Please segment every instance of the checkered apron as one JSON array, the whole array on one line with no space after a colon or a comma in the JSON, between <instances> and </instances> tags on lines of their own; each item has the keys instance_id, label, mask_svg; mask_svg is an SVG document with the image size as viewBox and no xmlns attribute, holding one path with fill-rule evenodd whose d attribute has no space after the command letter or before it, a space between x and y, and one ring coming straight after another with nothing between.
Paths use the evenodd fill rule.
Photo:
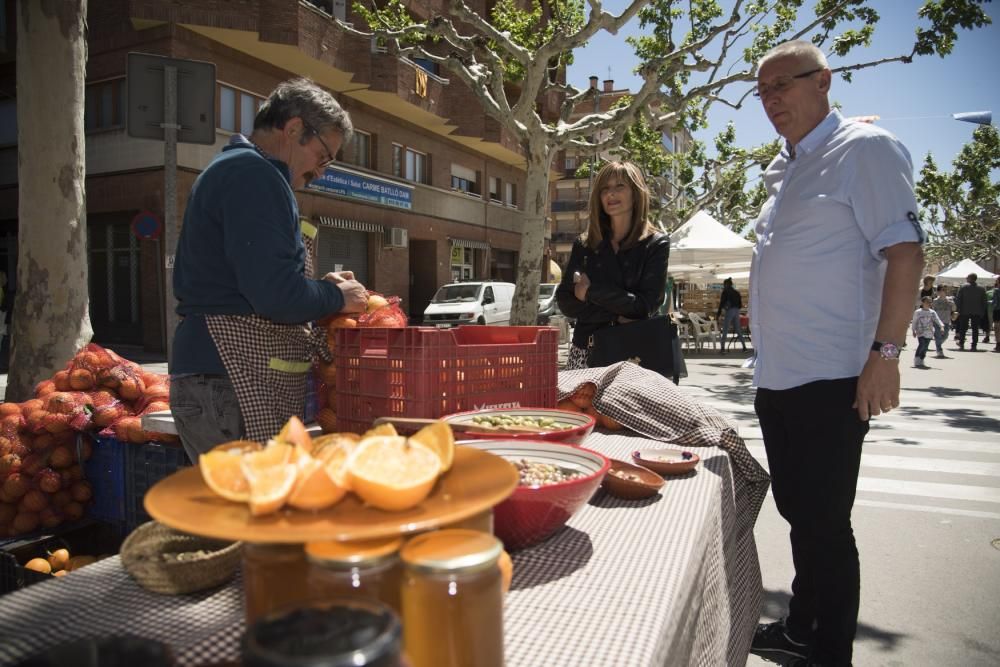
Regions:
<instances>
[{"instance_id":1,"label":"checkered apron","mask_svg":"<svg viewBox=\"0 0 1000 667\"><path fill-rule=\"evenodd\" d=\"M326 329L308 324L296 325L280 324L258 315L213 315L205 315L207 326L234 388L245 424L247 439L264 442L278 433L290 416L304 417L308 373L315 358L319 357L328 363L333 360L326 343ZM302 237L306 250L305 273L308 278L313 275L316 228L302 219Z\"/></svg>"}]
</instances>

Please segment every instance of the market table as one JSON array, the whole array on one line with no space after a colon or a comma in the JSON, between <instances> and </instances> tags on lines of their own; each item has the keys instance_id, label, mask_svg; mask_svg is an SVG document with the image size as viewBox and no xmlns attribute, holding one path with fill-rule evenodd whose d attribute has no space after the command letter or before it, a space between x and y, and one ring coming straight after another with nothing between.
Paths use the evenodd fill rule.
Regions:
<instances>
[{"instance_id":1,"label":"market table","mask_svg":"<svg viewBox=\"0 0 1000 667\"><path fill-rule=\"evenodd\" d=\"M514 554L514 581L505 606L506 665L702 665L743 664L761 605L761 581L752 532L737 529L730 458L724 451L700 452L702 460L696 471L680 478L668 478L660 496L643 501L624 501L599 491L562 531L540 545ZM239 577L220 589L187 596L163 596L147 592L132 580L115 556L59 579L55 579L0 597L0 664L12 664L51 645L86 636L132 634L170 644L179 665L201 665L237 660L243 631L242 586ZM651 442L637 435L594 433L584 445L620 459Z\"/></svg>"},{"instance_id":2,"label":"market table","mask_svg":"<svg viewBox=\"0 0 1000 667\"><path fill-rule=\"evenodd\" d=\"M753 526L770 481L764 469L752 458L730 419L690 397L667 379L628 362L609 367L560 372L558 399L569 397L582 382L595 382L594 407L632 430L590 434L583 446L626 461L633 450L651 447L695 450L702 459L695 472L669 479L658 496L638 502L617 499L600 491L559 532L540 544L514 554L514 580L505 603L505 663L512 666L565 665L744 665L761 604L762 590ZM10 664L58 643L84 637L131 633L170 644L180 666L235 662L244 628L240 577L218 589L189 596L167 597L146 592L128 576L115 556L71 574L0 597L0 665Z\"/></svg>"}]
</instances>

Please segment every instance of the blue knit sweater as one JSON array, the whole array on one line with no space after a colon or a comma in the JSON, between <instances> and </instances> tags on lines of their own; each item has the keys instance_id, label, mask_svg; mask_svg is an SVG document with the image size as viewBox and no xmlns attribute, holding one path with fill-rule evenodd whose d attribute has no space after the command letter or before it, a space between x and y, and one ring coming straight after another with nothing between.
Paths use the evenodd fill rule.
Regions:
<instances>
[{"instance_id":1,"label":"blue knit sweater","mask_svg":"<svg viewBox=\"0 0 1000 667\"><path fill-rule=\"evenodd\" d=\"M241 134L236 136L197 178L190 192L176 254L173 282L178 314L183 318L175 332L170 374L225 374L224 367L206 326L204 314L256 314L280 323L304 323L339 311L345 303L340 289L328 281L305 278L305 249L301 237L297 204L290 183L290 173L285 163L262 155Z\"/></svg>"}]
</instances>

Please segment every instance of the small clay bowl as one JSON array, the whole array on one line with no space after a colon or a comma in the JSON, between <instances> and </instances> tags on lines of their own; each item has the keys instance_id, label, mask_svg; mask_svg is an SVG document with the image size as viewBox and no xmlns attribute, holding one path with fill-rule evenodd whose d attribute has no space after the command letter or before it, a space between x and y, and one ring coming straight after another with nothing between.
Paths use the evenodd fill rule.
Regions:
<instances>
[{"instance_id":1,"label":"small clay bowl","mask_svg":"<svg viewBox=\"0 0 1000 667\"><path fill-rule=\"evenodd\" d=\"M638 465L634 465L620 460L611 459L611 466L602 483L602 487L610 494L623 499L634 500L650 497L658 493L664 482L663 478L653 471ZM629 475L639 479L626 478L620 475Z\"/></svg>"},{"instance_id":2,"label":"small clay bowl","mask_svg":"<svg viewBox=\"0 0 1000 667\"><path fill-rule=\"evenodd\" d=\"M681 475L693 470L701 459L698 455L688 451L681 451L666 449L645 449L632 452L633 461L638 465L643 466L662 475Z\"/></svg>"}]
</instances>

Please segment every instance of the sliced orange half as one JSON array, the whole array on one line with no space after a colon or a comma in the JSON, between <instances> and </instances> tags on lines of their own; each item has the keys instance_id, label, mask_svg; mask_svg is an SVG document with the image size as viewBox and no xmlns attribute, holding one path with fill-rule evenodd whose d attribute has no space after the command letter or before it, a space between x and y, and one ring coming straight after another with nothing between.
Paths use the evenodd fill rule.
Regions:
<instances>
[{"instance_id":1,"label":"sliced orange half","mask_svg":"<svg viewBox=\"0 0 1000 667\"><path fill-rule=\"evenodd\" d=\"M330 441L318 451L317 457L326 467L327 472L337 485L346 490L351 490L351 481L347 465L351 455L359 445L355 434L342 434L351 437L344 437L334 441Z\"/></svg>"},{"instance_id":2,"label":"sliced orange half","mask_svg":"<svg viewBox=\"0 0 1000 667\"><path fill-rule=\"evenodd\" d=\"M292 462L293 447L286 443L271 440L266 447L258 451L248 453L243 456L244 461L243 465L248 467L252 473L258 473L271 467L287 463Z\"/></svg>"},{"instance_id":3,"label":"sliced orange half","mask_svg":"<svg viewBox=\"0 0 1000 667\"><path fill-rule=\"evenodd\" d=\"M312 458L309 463L299 467L297 480L288 501L289 505L298 509L315 511L325 509L337 503L347 491L336 484L321 461Z\"/></svg>"},{"instance_id":4,"label":"sliced orange half","mask_svg":"<svg viewBox=\"0 0 1000 667\"><path fill-rule=\"evenodd\" d=\"M441 473L445 472L450 469L454 457L455 441L452 429L449 424L443 421L438 421L422 428L417 433L410 437L411 442L418 442L435 452L441 460Z\"/></svg>"},{"instance_id":5,"label":"sliced orange half","mask_svg":"<svg viewBox=\"0 0 1000 667\"><path fill-rule=\"evenodd\" d=\"M370 437L379 436L396 436L398 434L394 426L390 423L382 423L365 432L361 437L361 441Z\"/></svg>"},{"instance_id":6,"label":"sliced orange half","mask_svg":"<svg viewBox=\"0 0 1000 667\"><path fill-rule=\"evenodd\" d=\"M429 495L441 470L441 461L437 454L418 442L408 442L405 437L385 435L365 438L348 460L347 465L352 490L368 504L379 509L397 511L409 509L420 503Z\"/></svg>"},{"instance_id":7,"label":"sliced orange half","mask_svg":"<svg viewBox=\"0 0 1000 667\"><path fill-rule=\"evenodd\" d=\"M250 485L249 504L251 513L254 517L274 513L285 504L292 492L297 479L298 467L293 464L287 463L273 466L260 471L255 471L243 465L243 471Z\"/></svg>"}]
</instances>

